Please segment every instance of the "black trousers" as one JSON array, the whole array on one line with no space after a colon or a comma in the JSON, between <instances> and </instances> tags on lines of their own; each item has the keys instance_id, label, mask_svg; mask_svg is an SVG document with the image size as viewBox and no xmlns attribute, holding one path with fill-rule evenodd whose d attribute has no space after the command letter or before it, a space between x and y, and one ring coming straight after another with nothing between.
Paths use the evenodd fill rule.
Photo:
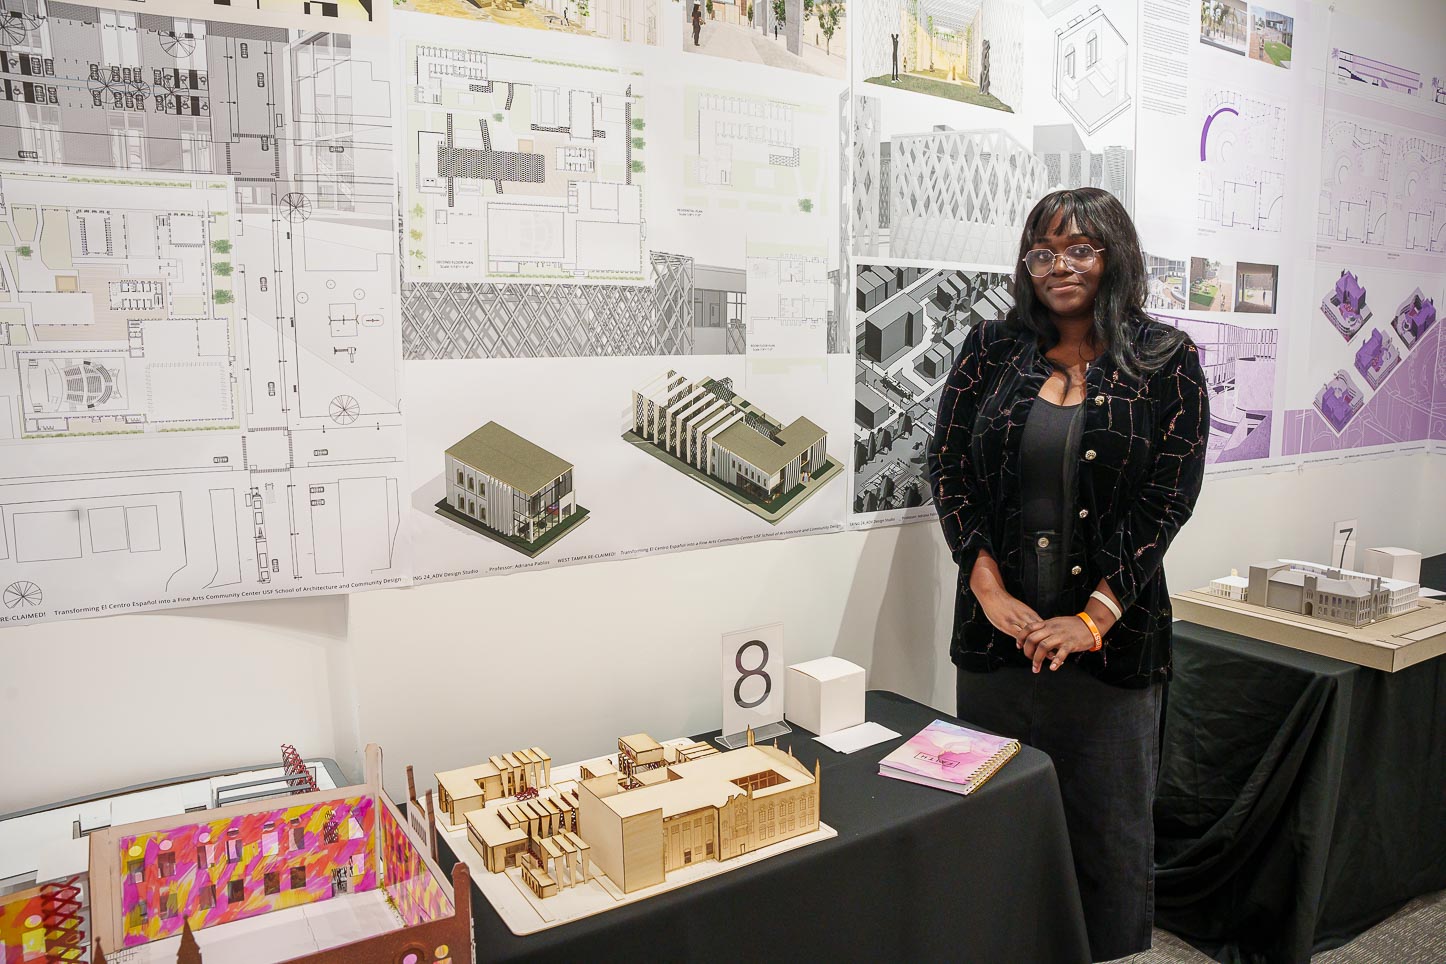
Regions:
<instances>
[{"instance_id":1,"label":"black trousers","mask_svg":"<svg viewBox=\"0 0 1446 964\"><path fill-rule=\"evenodd\" d=\"M1051 756L1058 775L1093 961L1112 960L1150 948L1154 906L1154 835L1152 807L1159 762L1158 739L1163 687L1158 682L1140 690L1105 685L1068 658L1058 671L1005 666L991 673L957 671L957 715L967 722L1036 747ZM1028 549L1036 561L1017 595L1045 618L1067 614L1056 609L1066 562L1054 533L1031 533ZM1045 548L1038 545L1041 535L1050 542Z\"/></svg>"}]
</instances>

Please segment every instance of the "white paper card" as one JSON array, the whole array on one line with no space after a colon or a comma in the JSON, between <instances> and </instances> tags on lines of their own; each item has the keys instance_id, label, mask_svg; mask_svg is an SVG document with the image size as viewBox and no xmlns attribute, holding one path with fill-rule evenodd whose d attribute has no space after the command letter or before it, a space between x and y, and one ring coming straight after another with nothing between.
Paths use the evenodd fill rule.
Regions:
<instances>
[{"instance_id":1,"label":"white paper card","mask_svg":"<svg viewBox=\"0 0 1446 964\"><path fill-rule=\"evenodd\" d=\"M1446 591L1423 586L1419 590L1419 596L1430 598L1446 596Z\"/></svg>"},{"instance_id":2,"label":"white paper card","mask_svg":"<svg viewBox=\"0 0 1446 964\"><path fill-rule=\"evenodd\" d=\"M815 739L837 752L846 754L899 737L901 734L874 722L865 722Z\"/></svg>"}]
</instances>

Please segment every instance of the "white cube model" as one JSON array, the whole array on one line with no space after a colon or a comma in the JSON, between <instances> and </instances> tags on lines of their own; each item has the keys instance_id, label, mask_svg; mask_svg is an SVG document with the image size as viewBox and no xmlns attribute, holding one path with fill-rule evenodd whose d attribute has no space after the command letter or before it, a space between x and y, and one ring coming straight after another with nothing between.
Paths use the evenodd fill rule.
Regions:
<instances>
[{"instance_id":1,"label":"white cube model","mask_svg":"<svg viewBox=\"0 0 1446 964\"><path fill-rule=\"evenodd\" d=\"M865 722L865 674L863 668L844 659L831 656L791 665L787 669L785 714L788 720L818 735L824 735Z\"/></svg>"},{"instance_id":2,"label":"white cube model","mask_svg":"<svg viewBox=\"0 0 1446 964\"><path fill-rule=\"evenodd\" d=\"M1413 583L1419 583L1421 561L1422 557L1419 551L1393 547L1368 548L1364 551L1362 571L1368 574Z\"/></svg>"}]
</instances>

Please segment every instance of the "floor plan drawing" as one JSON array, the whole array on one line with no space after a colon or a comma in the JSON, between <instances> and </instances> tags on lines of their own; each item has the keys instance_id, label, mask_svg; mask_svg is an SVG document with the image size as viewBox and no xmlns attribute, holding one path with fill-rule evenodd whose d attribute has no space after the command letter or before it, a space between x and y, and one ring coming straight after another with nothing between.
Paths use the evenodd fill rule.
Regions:
<instances>
[{"instance_id":1,"label":"floor plan drawing","mask_svg":"<svg viewBox=\"0 0 1446 964\"><path fill-rule=\"evenodd\" d=\"M831 322L833 294L825 250L803 251L754 242L749 245L747 268L750 297L747 308L748 354L768 354L793 357L815 357L826 353L828 328Z\"/></svg>"},{"instance_id":2,"label":"floor plan drawing","mask_svg":"<svg viewBox=\"0 0 1446 964\"><path fill-rule=\"evenodd\" d=\"M403 356L409 360L478 358L567 357L638 355L742 354L746 347L747 279L745 269L699 264L691 257L655 251L650 254L651 286L561 284L412 282L402 284Z\"/></svg>"},{"instance_id":3,"label":"floor plan drawing","mask_svg":"<svg viewBox=\"0 0 1446 964\"><path fill-rule=\"evenodd\" d=\"M1321 196L1317 234L1319 241L1357 245L1417 254L1446 255L1446 139L1327 109L1324 123Z\"/></svg>"},{"instance_id":4,"label":"floor plan drawing","mask_svg":"<svg viewBox=\"0 0 1446 964\"><path fill-rule=\"evenodd\" d=\"M1207 91L1204 96L1199 151L1200 164L1197 215L1199 221L1223 227L1266 232L1280 232L1285 206L1287 117L1285 108L1256 95L1221 89Z\"/></svg>"},{"instance_id":5,"label":"floor plan drawing","mask_svg":"<svg viewBox=\"0 0 1446 964\"><path fill-rule=\"evenodd\" d=\"M1014 305L1011 277L1005 274L884 264L858 264L855 273L856 362L853 513L861 514L931 505L932 496L926 477L926 448L934 430L940 393L962 350L968 332L974 325L1001 320Z\"/></svg>"},{"instance_id":6,"label":"floor plan drawing","mask_svg":"<svg viewBox=\"0 0 1446 964\"><path fill-rule=\"evenodd\" d=\"M646 145L640 74L410 40L405 43L407 164L406 275L409 281L507 281L646 284L649 273L642 186Z\"/></svg>"},{"instance_id":7,"label":"floor plan drawing","mask_svg":"<svg viewBox=\"0 0 1446 964\"><path fill-rule=\"evenodd\" d=\"M399 536L398 478L402 456L399 373L400 329L391 312L396 272L389 84L381 43L340 35L58 4L33 6L15 46L0 54L0 68L20 76L20 65L50 65L45 89L0 102L0 583L32 586L0 618L44 618L404 582L410 571Z\"/></svg>"},{"instance_id":8,"label":"floor plan drawing","mask_svg":"<svg viewBox=\"0 0 1446 964\"><path fill-rule=\"evenodd\" d=\"M738 212L765 212L779 214L813 214L823 219L830 216L831 200L826 194L822 159L831 145L824 128L825 113L822 109L759 96L690 87L685 94L685 138L688 146L685 201L690 205Z\"/></svg>"}]
</instances>

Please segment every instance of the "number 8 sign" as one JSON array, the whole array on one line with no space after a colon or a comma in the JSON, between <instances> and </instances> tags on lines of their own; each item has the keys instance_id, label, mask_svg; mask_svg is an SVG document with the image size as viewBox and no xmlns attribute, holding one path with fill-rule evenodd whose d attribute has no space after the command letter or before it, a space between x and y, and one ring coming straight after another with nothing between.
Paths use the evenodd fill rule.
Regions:
<instances>
[{"instance_id":1,"label":"number 8 sign","mask_svg":"<svg viewBox=\"0 0 1446 964\"><path fill-rule=\"evenodd\" d=\"M783 720L785 704L783 688L785 664L783 656L783 627L781 623L725 634L722 641L722 667L723 735L740 734L751 726L755 731L766 724Z\"/></svg>"}]
</instances>

